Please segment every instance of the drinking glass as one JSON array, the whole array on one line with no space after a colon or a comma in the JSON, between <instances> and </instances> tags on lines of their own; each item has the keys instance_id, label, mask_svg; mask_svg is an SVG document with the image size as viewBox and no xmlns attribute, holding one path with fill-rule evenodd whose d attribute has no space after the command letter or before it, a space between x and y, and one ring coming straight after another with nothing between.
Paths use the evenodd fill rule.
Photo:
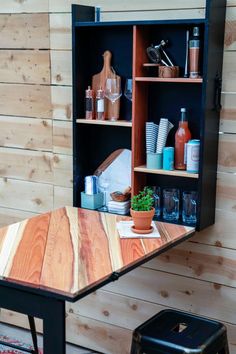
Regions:
<instances>
[{"instance_id":1,"label":"drinking glass","mask_svg":"<svg viewBox=\"0 0 236 354\"><path fill-rule=\"evenodd\" d=\"M178 189L173 188L163 189L163 219L170 221L177 221L179 218L179 205L180 193Z\"/></svg>"},{"instance_id":2,"label":"drinking glass","mask_svg":"<svg viewBox=\"0 0 236 354\"><path fill-rule=\"evenodd\" d=\"M155 209L155 217L159 217L161 213L161 191L160 187L154 186L152 187L147 187L150 188L152 190L153 194L154 203L153 206Z\"/></svg>"},{"instance_id":3,"label":"drinking glass","mask_svg":"<svg viewBox=\"0 0 236 354\"><path fill-rule=\"evenodd\" d=\"M126 79L124 94L126 98L130 101L132 101L132 79Z\"/></svg>"},{"instance_id":4,"label":"drinking glass","mask_svg":"<svg viewBox=\"0 0 236 354\"><path fill-rule=\"evenodd\" d=\"M191 224L196 224L197 220L197 192L193 191L187 191L183 192L183 202L182 219L184 223Z\"/></svg>"},{"instance_id":5,"label":"drinking glass","mask_svg":"<svg viewBox=\"0 0 236 354\"><path fill-rule=\"evenodd\" d=\"M107 204L108 204L107 192L109 185L109 180L107 178L103 178L101 174L98 184L99 189L103 194L103 205L100 209L99 207L99 211L103 211L107 212L108 210Z\"/></svg>"},{"instance_id":6,"label":"drinking glass","mask_svg":"<svg viewBox=\"0 0 236 354\"><path fill-rule=\"evenodd\" d=\"M113 121L117 120L117 118L114 112L114 104L121 96L122 95L121 90L121 82L120 77L117 77L113 78L109 78L106 80L105 87L105 96L112 104L112 108L111 117L108 117L109 119Z\"/></svg>"}]
</instances>

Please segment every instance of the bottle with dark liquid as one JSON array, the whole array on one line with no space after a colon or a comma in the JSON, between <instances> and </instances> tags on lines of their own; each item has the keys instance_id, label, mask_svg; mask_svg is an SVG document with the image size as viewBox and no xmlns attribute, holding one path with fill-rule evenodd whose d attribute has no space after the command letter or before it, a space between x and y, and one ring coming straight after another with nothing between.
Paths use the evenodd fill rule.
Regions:
<instances>
[{"instance_id":1,"label":"bottle with dark liquid","mask_svg":"<svg viewBox=\"0 0 236 354\"><path fill-rule=\"evenodd\" d=\"M191 133L188 127L188 123L186 115L186 108L181 108L181 119L179 123L179 126L176 132L175 137L175 169L180 170L184 170L186 169L185 156L185 145L191 138Z\"/></svg>"}]
</instances>

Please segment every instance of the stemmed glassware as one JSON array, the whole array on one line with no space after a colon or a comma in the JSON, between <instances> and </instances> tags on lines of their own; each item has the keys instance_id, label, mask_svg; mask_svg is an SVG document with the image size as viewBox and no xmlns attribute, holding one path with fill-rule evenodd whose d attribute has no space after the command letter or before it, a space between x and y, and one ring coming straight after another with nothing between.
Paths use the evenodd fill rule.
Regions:
<instances>
[{"instance_id":1,"label":"stemmed glassware","mask_svg":"<svg viewBox=\"0 0 236 354\"><path fill-rule=\"evenodd\" d=\"M103 205L100 209L99 207L99 211L103 211L107 212L108 210L107 203L108 205L107 191L109 187L110 184L108 179L103 177L101 175L98 182L98 186L100 190L103 194Z\"/></svg>"},{"instance_id":2,"label":"stemmed glassware","mask_svg":"<svg viewBox=\"0 0 236 354\"><path fill-rule=\"evenodd\" d=\"M125 86L124 94L126 98L130 101L132 101L132 79L126 79Z\"/></svg>"},{"instance_id":3,"label":"stemmed glassware","mask_svg":"<svg viewBox=\"0 0 236 354\"><path fill-rule=\"evenodd\" d=\"M114 108L115 107L114 105L116 101L120 98L122 94L121 89L121 82L120 77L115 77L113 78L109 78L106 80L105 87L105 96L112 104L112 110L110 118L109 116L108 118L113 121L116 121L118 118L115 113Z\"/></svg>"}]
</instances>

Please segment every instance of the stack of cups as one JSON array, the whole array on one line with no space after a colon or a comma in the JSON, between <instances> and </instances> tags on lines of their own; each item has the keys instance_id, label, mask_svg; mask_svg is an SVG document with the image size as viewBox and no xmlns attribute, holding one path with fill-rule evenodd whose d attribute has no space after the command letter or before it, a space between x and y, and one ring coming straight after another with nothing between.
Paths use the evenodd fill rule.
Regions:
<instances>
[{"instance_id":1,"label":"stack of cups","mask_svg":"<svg viewBox=\"0 0 236 354\"><path fill-rule=\"evenodd\" d=\"M163 150L166 144L167 138L170 131L173 127L173 123L169 122L167 118L161 118L160 121L158 133L156 150L158 167L156 168L161 169L163 168Z\"/></svg>"},{"instance_id":2,"label":"stack of cups","mask_svg":"<svg viewBox=\"0 0 236 354\"><path fill-rule=\"evenodd\" d=\"M156 152L156 148L158 132L158 125L153 122L146 122L146 149L147 153L154 153Z\"/></svg>"},{"instance_id":3,"label":"stack of cups","mask_svg":"<svg viewBox=\"0 0 236 354\"><path fill-rule=\"evenodd\" d=\"M146 142L147 162L147 168L151 169L155 169L156 167L156 148L158 132L158 125L153 122L146 122Z\"/></svg>"}]
</instances>

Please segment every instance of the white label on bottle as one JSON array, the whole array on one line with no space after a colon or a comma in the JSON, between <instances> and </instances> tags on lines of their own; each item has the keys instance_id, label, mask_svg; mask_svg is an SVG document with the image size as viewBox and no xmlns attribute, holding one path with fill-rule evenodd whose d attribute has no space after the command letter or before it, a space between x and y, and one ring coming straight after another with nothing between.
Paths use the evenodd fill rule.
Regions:
<instances>
[{"instance_id":1,"label":"white label on bottle","mask_svg":"<svg viewBox=\"0 0 236 354\"><path fill-rule=\"evenodd\" d=\"M103 113L104 111L104 99L98 99L97 102L97 112L99 112Z\"/></svg>"}]
</instances>

